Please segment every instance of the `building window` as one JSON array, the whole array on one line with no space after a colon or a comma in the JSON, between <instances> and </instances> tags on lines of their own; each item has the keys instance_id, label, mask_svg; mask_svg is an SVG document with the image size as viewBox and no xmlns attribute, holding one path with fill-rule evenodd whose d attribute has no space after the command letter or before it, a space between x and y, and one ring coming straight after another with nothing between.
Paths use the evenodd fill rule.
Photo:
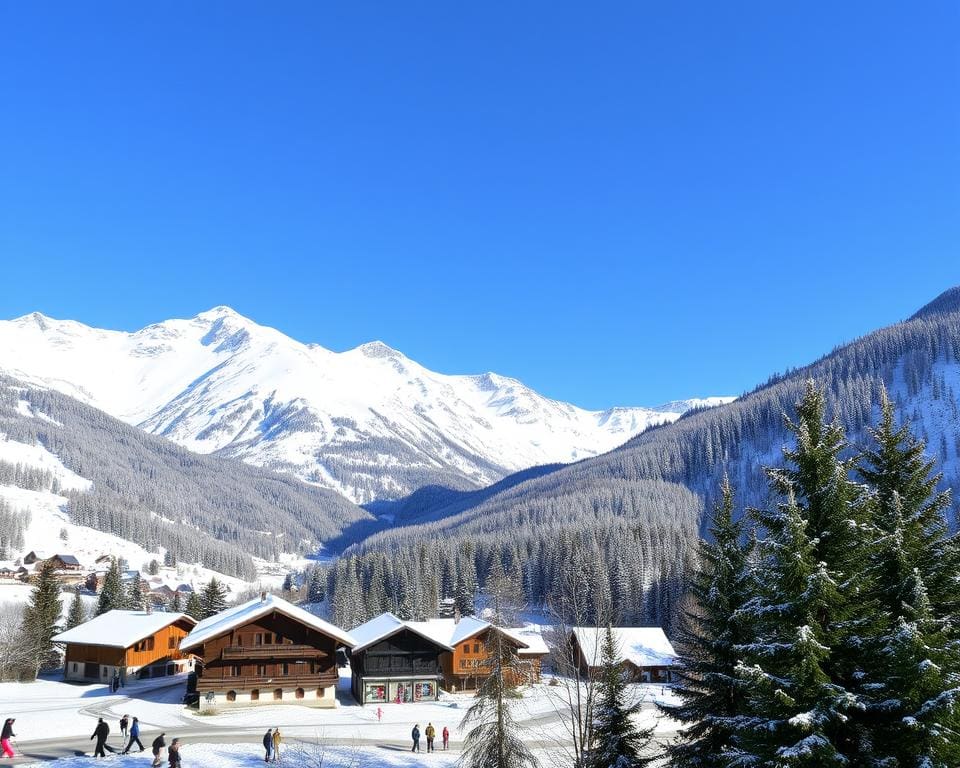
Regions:
<instances>
[{"instance_id":1,"label":"building window","mask_svg":"<svg viewBox=\"0 0 960 768\"><path fill-rule=\"evenodd\" d=\"M282 689L278 688L273 691L273 699L276 700L282 700L283 696L283 692Z\"/></svg>"},{"instance_id":2,"label":"building window","mask_svg":"<svg viewBox=\"0 0 960 768\"><path fill-rule=\"evenodd\" d=\"M480 644L478 643L474 643L473 648L473 652L477 655L480 651Z\"/></svg>"},{"instance_id":3,"label":"building window","mask_svg":"<svg viewBox=\"0 0 960 768\"><path fill-rule=\"evenodd\" d=\"M367 702L386 702L386 683L365 683L365 689L364 700ZM322 698L324 694L324 688L318 688L318 698Z\"/></svg>"},{"instance_id":4,"label":"building window","mask_svg":"<svg viewBox=\"0 0 960 768\"><path fill-rule=\"evenodd\" d=\"M171 650L176 648L176 636L172 636L168 638L168 649L172 649Z\"/></svg>"},{"instance_id":5,"label":"building window","mask_svg":"<svg viewBox=\"0 0 960 768\"><path fill-rule=\"evenodd\" d=\"M280 674L284 676L288 676L289 674L289 664L285 662L281 664L281 670Z\"/></svg>"},{"instance_id":6,"label":"building window","mask_svg":"<svg viewBox=\"0 0 960 768\"><path fill-rule=\"evenodd\" d=\"M459 666L462 670L466 668L466 660L462 659L459 662Z\"/></svg>"},{"instance_id":7,"label":"building window","mask_svg":"<svg viewBox=\"0 0 960 768\"><path fill-rule=\"evenodd\" d=\"M75 674L78 670L78 665L77 663L73 663L72 666L73 671Z\"/></svg>"},{"instance_id":8,"label":"building window","mask_svg":"<svg viewBox=\"0 0 960 768\"><path fill-rule=\"evenodd\" d=\"M240 677L242 673L240 665L228 665L225 669L225 676Z\"/></svg>"},{"instance_id":9,"label":"building window","mask_svg":"<svg viewBox=\"0 0 960 768\"><path fill-rule=\"evenodd\" d=\"M254 645L259 646L263 645L263 633L256 633L254 636Z\"/></svg>"},{"instance_id":10,"label":"building window","mask_svg":"<svg viewBox=\"0 0 960 768\"><path fill-rule=\"evenodd\" d=\"M303 699L304 697L304 689L299 687L298 687L295 692L295 698L298 699Z\"/></svg>"},{"instance_id":11,"label":"building window","mask_svg":"<svg viewBox=\"0 0 960 768\"><path fill-rule=\"evenodd\" d=\"M230 702L235 702L236 700L236 692L232 690L227 692L226 697L227 701Z\"/></svg>"},{"instance_id":12,"label":"building window","mask_svg":"<svg viewBox=\"0 0 960 768\"><path fill-rule=\"evenodd\" d=\"M259 699L259 689L252 689L250 693L250 700L253 701L258 701Z\"/></svg>"},{"instance_id":13,"label":"building window","mask_svg":"<svg viewBox=\"0 0 960 768\"><path fill-rule=\"evenodd\" d=\"M463 646L463 652L465 653L469 653L470 651L470 647L469 643L465 643Z\"/></svg>"},{"instance_id":14,"label":"building window","mask_svg":"<svg viewBox=\"0 0 960 768\"><path fill-rule=\"evenodd\" d=\"M264 678L267 674L267 668L265 664L259 664L257 667L257 675Z\"/></svg>"},{"instance_id":15,"label":"building window","mask_svg":"<svg viewBox=\"0 0 960 768\"><path fill-rule=\"evenodd\" d=\"M272 633L265 633L264 643L265 645L269 645L273 644Z\"/></svg>"},{"instance_id":16,"label":"building window","mask_svg":"<svg viewBox=\"0 0 960 768\"><path fill-rule=\"evenodd\" d=\"M281 635L277 633L275 641L277 645L283 644L283 639Z\"/></svg>"}]
</instances>

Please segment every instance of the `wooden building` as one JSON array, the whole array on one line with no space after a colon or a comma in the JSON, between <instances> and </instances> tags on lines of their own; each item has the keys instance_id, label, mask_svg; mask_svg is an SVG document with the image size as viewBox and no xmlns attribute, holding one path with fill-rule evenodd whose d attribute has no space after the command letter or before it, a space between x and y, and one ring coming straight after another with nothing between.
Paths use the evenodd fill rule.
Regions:
<instances>
[{"instance_id":1,"label":"wooden building","mask_svg":"<svg viewBox=\"0 0 960 768\"><path fill-rule=\"evenodd\" d=\"M452 691L476 691L491 671L491 656L497 646L497 642L502 642L515 658L513 679L508 681L511 686L539 682L541 671L542 661L550 651L538 632L500 627L473 617L466 617L454 623L451 629L450 644L453 648L453 652L442 657L445 689Z\"/></svg>"},{"instance_id":2,"label":"wooden building","mask_svg":"<svg viewBox=\"0 0 960 768\"><path fill-rule=\"evenodd\" d=\"M133 678L157 677L193 670L193 659L179 651L179 644L197 622L186 614L113 610L55 636L53 641L65 644L65 678L69 680L93 680L110 683L116 674L124 681Z\"/></svg>"},{"instance_id":3,"label":"wooden building","mask_svg":"<svg viewBox=\"0 0 960 768\"><path fill-rule=\"evenodd\" d=\"M673 682L674 677L673 669L678 663L678 656L661 627L614 627L612 629L620 657L620 661L628 679L634 682L659 683ZM571 630L570 641L575 651L581 674L596 677L600 674L602 666L602 650L605 628L576 627Z\"/></svg>"},{"instance_id":4,"label":"wooden building","mask_svg":"<svg viewBox=\"0 0 960 768\"><path fill-rule=\"evenodd\" d=\"M437 699L443 678L441 655L451 654L453 649L441 636L422 626L430 622L404 622L388 611L350 631L356 642L349 654L352 673L352 692L360 704L379 702L405 702Z\"/></svg>"},{"instance_id":5,"label":"wooden building","mask_svg":"<svg viewBox=\"0 0 960 768\"><path fill-rule=\"evenodd\" d=\"M335 693L338 680L336 657L338 646L352 647L355 641L349 634L279 597L263 594L260 598L232 607L200 622L180 644L181 651L188 651L198 655L197 689L201 711L245 704L294 703L331 707L336 705Z\"/></svg>"}]
</instances>

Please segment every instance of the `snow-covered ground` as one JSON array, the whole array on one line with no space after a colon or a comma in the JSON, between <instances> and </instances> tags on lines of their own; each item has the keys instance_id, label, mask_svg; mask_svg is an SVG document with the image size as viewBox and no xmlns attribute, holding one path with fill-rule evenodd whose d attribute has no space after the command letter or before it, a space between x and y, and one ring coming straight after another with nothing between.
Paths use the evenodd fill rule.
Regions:
<instances>
[{"instance_id":1,"label":"snow-covered ground","mask_svg":"<svg viewBox=\"0 0 960 768\"><path fill-rule=\"evenodd\" d=\"M15 717L19 744L27 756L48 745L50 739L57 739L61 754L91 750L90 736L100 716L112 726L109 744L118 750L122 745L117 723L122 714L139 717L146 744L162 729L168 741L176 736L184 740L184 764L198 766L246 766L263 759L256 745L265 729L279 727L292 750L299 741L314 751L319 743L326 745L325 765L410 765L426 760L424 755L411 755L405 751L413 725L418 723L422 732L431 722L440 734L445 725L451 732L451 753L431 755L429 759L441 765L452 764L465 736L459 724L474 698L468 694L442 695L441 701L379 705L373 704L358 706L349 694L349 670L342 670L337 709L320 709L293 705L263 706L229 710L213 715L202 715L181 705L184 678L137 682L113 695L106 685L69 684L48 677L33 683L0 683L1 716ZM525 688L522 697L513 702L513 715L529 744L539 750L548 753L564 752L568 738L564 718L563 687L546 683ZM678 728L676 723L659 716L653 700L672 700L670 689L651 685L631 686L631 695L642 704L637 720L644 724L654 724L665 739ZM46 765L57 768L78 765L77 760L90 761L87 757L66 757ZM112 756L110 762L117 765L142 764L144 758Z\"/></svg>"}]
</instances>

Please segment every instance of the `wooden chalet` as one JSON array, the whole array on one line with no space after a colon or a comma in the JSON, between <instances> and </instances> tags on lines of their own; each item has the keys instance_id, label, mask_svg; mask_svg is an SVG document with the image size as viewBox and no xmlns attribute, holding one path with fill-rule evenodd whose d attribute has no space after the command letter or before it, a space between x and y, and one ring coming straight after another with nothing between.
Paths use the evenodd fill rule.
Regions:
<instances>
[{"instance_id":1,"label":"wooden chalet","mask_svg":"<svg viewBox=\"0 0 960 768\"><path fill-rule=\"evenodd\" d=\"M260 598L229 608L200 622L180 644L181 651L195 653L200 659L197 671L197 689L201 710L249 704L296 703L327 707L335 707L338 676L336 657L338 647L355 645L351 635L279 597L263 594Z\"/></svg>"},{"instance_id":2,"label":"wooden chalet","mask_svg":"<svg viewBox=\"0 0 960 768\"><path fill-rule=\"evenodd\" d=\"M491 671L491 654L495 651L497 641L504 643L509 651L516 659L511 680L507 681L511 686L539 682L541 673L542 660L549 654L549 650L539 633L520 629L503 628L473 617L467 617L454 624L450 641L453 652L442 657L445 688L451 691L476 691Z\"/></svg>"},{"instance_id":3,"label":"wooden chalet","mask_svg":"<svg viewBox=\"0 0 960 768\"><path fill-rule=\"evenodd\" d=\"M405 622L388 612L380 615L350 631L356 642L349 654L352 673L352 691L355 698L361 704L376 702L402 702L436 700L443 680L441 655L452 653L453 648L435 632L421 625L430 623Z\"/></svg>"},{"instance_id":4,"label":"wooden chalet","mask_svg":"<svg viewBox=\"0 0 960 768\"><path fill-rule=\"evenodd\" d=\"M58 571L79 571L83 570L83 566L74 555L63 553L57 553L49 554L39 551L31 551L24 556L23 561L24 565L32 565L39 566L42 562L50 561Z\"/></svg>"},{"instance_id":5,"label":"wooden chalet","mask_svg":"<svg viewBox=\"0 0 960 768\"><path fill-rule=\"evenodd\" d=\"M678 656L661 627L614 627L612 630L626 678L633 682L660 683L673 682L674 670L678 663ZM573 627L568 638L575 651L580 674L596 678L602 672L601 652L606 629L593 627Z\"/></svg>"},{"instance_id":6,"label":"wooden chalet","mask_svg":"<svg viewBox=\"0 0 960 768\"><path fill-rule=\"evenodd\" d=\"M158 677L193 670L193 659L179 650L179 644L197 622L189 616L181 613L113 610L55 636L53 640L66 646L64 673L67 680L111 682L116 674L123 681L132 678Z\"/></svg>"},{"instance_id":7,"label":"wooden chalet","mask_svg":"<svg viewBox=\"0 0 960 768\"><path fill-rule=\"evenodd\" d=\"M27 579L29 575L28 569L21 565L19 566L12 563L4 563L0 565L0 581L23 581Z\"/></svg>"}]
</instances>

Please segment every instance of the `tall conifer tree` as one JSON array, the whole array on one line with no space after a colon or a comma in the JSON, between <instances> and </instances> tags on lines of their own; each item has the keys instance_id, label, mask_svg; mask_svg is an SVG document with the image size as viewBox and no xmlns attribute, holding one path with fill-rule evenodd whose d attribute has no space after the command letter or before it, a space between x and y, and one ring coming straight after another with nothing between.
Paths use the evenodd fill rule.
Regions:
<instances>
[{"instance_id":1,"label":"tall conifer tree","mask_svg":"<svg viewBox=\"0 0 960 768\"><path fill-rule=\"evenodd\" d=\"M30 671L35 678L41 669L51 664L54 658L54 646L52 638L57 634L62 609L60 599L61 592L59 580L56 575L56 567L50 560L46 560L40 566L35 586L31 593L29 602L24 611L21 632L25 643L29 649L29 656L32 666Z\"/></svg>"},{"instance_id":2,"label":"tall conifer tree","mask_svg":"<svg viewBox=\"0 0 960 768\"><path fill-rule=\"evenodd\" d=\"M670 750L670 763L677 768L718 768L724 765L723 756L731 747L731 719L741 714L743 693L736 669L740 655L735 647L749 641L743 618L737 614L751 596L755 588L750 562L751 542L744 542L744 522L734 520L734 490L725 476L721 485L721 497L715 504L709 530L711 540L700 542L698 567L690 585L691 606L684 614L677 646L680 650L679 683L674 689L682 704L661 707L669 716L688 725L679 741Z\"/></svg>"}]
</instances>

